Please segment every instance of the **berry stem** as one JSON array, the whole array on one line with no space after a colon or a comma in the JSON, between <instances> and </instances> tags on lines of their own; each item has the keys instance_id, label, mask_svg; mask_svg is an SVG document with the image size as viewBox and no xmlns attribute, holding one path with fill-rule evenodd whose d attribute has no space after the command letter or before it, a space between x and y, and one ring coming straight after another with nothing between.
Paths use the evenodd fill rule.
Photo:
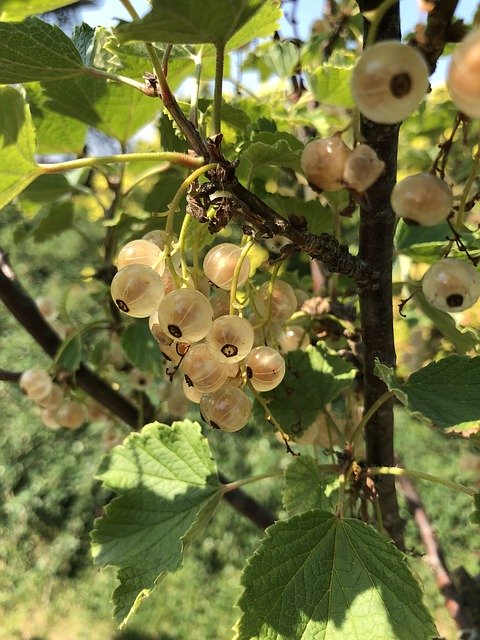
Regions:
<instances>
[{"instance_id":1,"label":"berry stem","mask_svg":"<svg viewBox=\"0 0 480 640\"><path fill-rule=\"evenodd\" d=\"M451 489L457 492L466 494L471 497L474 497L476 493L475 489L446 480L443 478L431 475L423 472L396 467L370 467L365 470L368 476L382 475L405 476L431 482Z\"/></svg>"},{"instance_id":2,"label":"berry stem","mask_svg":"<svg viewBox=\"0 0 480 640\"><path fill-rule=\"evenodd\" d=\"M246 478L226 484L222 485L222 494L224 494L248 484L257 482L262 480L279 476L284 474L284 470L275 470L275 471L257 475Z\"/></svg>"},{"instance_id":3,"label":"berry stem","mask_svg":"<svg viewBox=\"0 0 480 640\"><path fill-rule=\"evenodd\" d=\"M351 443L355 442L356 439L360 433L362 433L366 425L370 419L386 401L395 396L394 391L387 391L380 396L369 408L364 414L362 418L357 426L354 431L350 439Z\"/></svg>"},{"instance_id":4,"label":"berry stem","mask_svg":"<svg viewBox=\"0 0 480 640\"><path fill-rule=\"evenodd\" d=\"M479 173L480 159L480 135L477 142L477 148L469 175L465 183L461 196L458 211L456 218L456 227L460 230L467 230L464 223L465 214L466 214L465 208L469 194L473 184Z\"/></svg>"},{"instance_id":5,"label":"berry stem","mask_svg":"<svg viewBox=\"0 0 480 640\"><path fill-rule=\"evenodd\" d=\"M41 174L49 174L63 172L86 167L94 167L106 164L123 164L138 161L154 161L158 162L165 161L175 164L179 164L191 168L197 168L204 164L204 158L190 156L186 154L173 152L148 152L146 153L119 154L108 156L104 156L81 158L74 160L56 163L42 164L37 164Z\"/></svg>"},{"instance_id":6,"label":"berry stem","mask_svg":"<svg viewBox=\"0 0 480 640\"><path fill-rule=\"evenodd\" d=\"M229 310L229 314L232 315L235 313L235 307L237 291L238 281L241 269L248 252L254 244L254 239L252 238L245 244L236 263L232 278L231 288L230 293Z\"/></svg>"},{"instance_id":7,"label":"berry stem","mask_svg":"<svg viewBox=\"0 0 480 640\"><path fill-rule=\"evenodd\" d=\"M186 262L185 251L186 237L189 226L192 220L192 216L186 212L179 235L178 246L178 251L180 252L181 260L181 264L182 278L186 281L188 280L189 272L188 267Z\"/></svg>"},{"instance_id":8,"label":"berry stem","mask_svg":"<svg viewBox=\"0 0 480 640\"><path fill-rule=\"evenodd\" d=\"M247 384L253 394L264 410L266 419L269 422L280 432L286 443L288 442L288 435L284 431L280 424L272 414L268 408L267 402L253 386L249 380Z\"/></svg>"}]
</instances>

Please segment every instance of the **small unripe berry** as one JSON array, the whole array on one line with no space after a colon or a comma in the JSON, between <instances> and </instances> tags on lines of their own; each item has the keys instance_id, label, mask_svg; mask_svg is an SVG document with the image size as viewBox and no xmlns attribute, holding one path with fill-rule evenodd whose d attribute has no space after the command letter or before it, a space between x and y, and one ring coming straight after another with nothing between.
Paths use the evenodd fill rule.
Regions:
<instances>
[{"instance_id":1,"label":"small unripe berry","mask_svg":"<svg viewBox=\"0 0 480 640\"><path fill-rule=\"evenodd\" d=\"M448 184L436 176L424 173L420 173L406 178L396 184L392 191L391 198L392 207L397 216L401 217L410 222L425 226L434 226L444 221L450 213L453 202L453 196L452 191Z\"/></svg>"},{"instance_id":2,"label":"small unripe berry","mask_svg":"<svg viewBox=\"0 0 480 640\"><path fill-rule=\"evenodd\" d=\"M313 140L304 147L301 158L301 167L310 185L322 190L331 191L340 190L343 186L342 182L345 164L352 151L344 144L339 134L336 134L329 138Z\"/></svg>"},{"instance_id":3,"label":"small unripe berry","mask_svg":"<svg viewBox=\"0 0 480 640\"><path fill-rule=\"evenodd\" d=\"M374 150L369 146L365 144L359 144L354 149L346 161L343 176L344 182L351 188L360 193L365 191L376 182L385 167L385 163L379 159Z\"/></svg>"}]
</instances>

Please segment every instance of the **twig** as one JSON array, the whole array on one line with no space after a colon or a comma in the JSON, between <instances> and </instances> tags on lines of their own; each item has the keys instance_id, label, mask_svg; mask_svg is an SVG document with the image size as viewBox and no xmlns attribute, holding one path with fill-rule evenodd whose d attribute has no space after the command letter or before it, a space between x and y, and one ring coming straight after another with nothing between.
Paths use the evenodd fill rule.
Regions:
<instances>
[{"instance_id":1,"label":"twig","mask_svg":"<svg viewBox=\"0 0 480 640\"><path fill-rule=\"evenodd\" d=\"M23 372L17 372L8 370L0 369L0 381L10 382L14 383L18 383Z\"/></svg>"},{"instance_id":2,"label":"twig","mask_svg":"<svg viewBox=\"0 0 480 640\"><path fill-rule=\"evenodd\" d=\"M442 551L421 500L413 482L410 478L404 476L398 478L400 490L406 500L408 509L417 524L422 541L426 551L426 559L434 575L438 587L444 598L447 610L461 632L472 629L472 618L453 582Z\"/></svg>"}]
</instances>

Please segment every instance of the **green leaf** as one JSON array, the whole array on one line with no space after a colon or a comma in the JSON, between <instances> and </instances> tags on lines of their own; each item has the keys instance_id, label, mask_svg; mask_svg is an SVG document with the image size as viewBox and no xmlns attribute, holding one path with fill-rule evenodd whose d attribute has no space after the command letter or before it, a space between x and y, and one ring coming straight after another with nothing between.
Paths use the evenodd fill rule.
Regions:
<instances>
[{"instance_id":1,"label":"green leaf","mask_svg":"<svg viewBox=\"0 0 480 640\"><path fill-rule=\"evenodd\" d=\"M282 14L280 3L275 0L265 0L261 4L260 8L256 11L246 24L239 29L228 42L226 50L229 51L243 47L254 39L266 38L273 35L275 31L279 28Z\"/></svg>"},{"instance_id":2,"label":"green leaf","mask_svg":"<svg viewBox=\"0 0 480 640\"><path fill-rule=\"evenodd\" d=\"M287 79L292 76L296 67L299 62L299 49L294 43L287 41L274 41L269 43L262 55L263 60L271 70L281 79Z\"/></svg>"},{"instance_id":3,"label":"green leaf","mask_svg":"<svg viewBox=\"0 0 480 640\"><path fill-rule=\"evenodd\" d=\"M241 163L249 163L249 167L252 172L257 168L263 166L277 166L288 167L296 170L300 170L300 159L303 147L300 141L292 135L284 132L263 132L255 135L251 142L246 142L242 147L240 157Z\"/></svg>"},{"instance_id":4,"label":"green leaf","mask_svg":"<svg viewBox=\"0 0 480 640\"><path fill-rule=\"evenodd\" d=\"M55 202L51 205L40 212L36 217L34 221L33 237L36 242L43 242L72 228L74 220L74 207L72 201L70 200L65 202Z\"/></svg>"},{"instance_id":5,"label":"green leaf","mask_svg":"<svg viewBox=\"0 0 480 640\"><path fill-rule=\"evenodd\" d=\"M224 44L240 29L250 20L263 4L263 0L224 0L220 3L210 0L199 2L195 0L152 0L152 9L141 20L123 24L117 28L116 32L120 41L138 40L150 42L179 43L207 43Z\"/></svg>"},{"instance_id":6,"label":"green leaf","mask_svg":"<svg viewBox=\"0 0 480 640\"><path fill-rule=\"evenodd\" d=\"M412 225L400 220L397 226L395 237L395 247L398 253L405 253L407 249L413 245L438 242L443 242L444 246L446 237L450 235L451 231L446 222L432 227L426 227L418 225Z\"/></svg>"},{"instance_id":7,"label":"green leaf","mask_svg":"<svg viewBox=\"0 0 480 640\"><path fill-rule=\"evenodd\" d=\"M11 87L0 87L0 209L10 202L13 198L23 191L40 173L39 169L34 159L35 149L35 133L32 123L30 111L19 91Z\"/></svg>"},{"instance_id":8,"label":"green leaf","mask_svg":"<svg viewBox=\"0 0 480 640\"><path fill-rule=\"evenodd\" d=\"M157 180L145 198L144 205L145 211L150 213L157 212L165 212L174 196L182 179L180 179L180 175L176 169L172 169L164 172L159 175Z\"/></svg>"},{"instance_id":9,"label":"green leaf","mask_svg":"<svg viewBox=\"0 0 480 640\"><path fill-rule=\"evenodd\" d=\"M323 104L328 104L348 108L354 107L355 103L351 94L350 88L351 68L337 66L329 63L325 63L314 72L305 74L307 85L316 100Z\"/></svg>"},{"instance_id":10,"label":"green leaf","mask_svg":"<svg viewBox=\"0 0 480 640\"><path fill-rule=\"evenodd\" d=\"M72 42L62 31L59 27L47 23L37 18L27 18L23 23L10 23L0 22L0 84L19 83L40 80L68 78L83 74L85 70L80 54Z\"/></svg>"},{"instance_id":11,"label":"green leaf","mask_svg":"<svg viewBox=\"0 0 480 640\"><path fill-rule=\"evenodd\" d=\"M37 154L60 154L64 153L80 155L86 142L87 130L87 125L73 118L56 113L46 106L46 97L39 83L29 83L26 87L27 100L30 105L31 113L37 136Z\"/></svg>"},{"instance_id":12,"label":"green leaf","mask_svg":"<svg viewBox=\"0 0 480 640\"><path fill-rule=\"evenodd\" d=\"M328 512L313 510L275 524L267 529L267 534L245 569L241 580L245 590L238 603L243 613L238 624L238 640L366 640L429 640L436 636L436 630L430 615L423 604L419 585L407 566L405 557L386 536L375 531L372 527L354 519L341 519Z\"/></svg>"},{"instance_id":13,"label":"green leaf","mask_svg":"<svg viewBox=\"0 0 480 640\"><path fill-rule=\"evenodd\" d=\"M328 497L329 492L331 488L327 482L325 474L320 474L317 462L311 457L307 455L301 455L294 458L286 468L284 476L284 486L282 500L284 508L292 515L298 514L314 508L326 508L331 506Z\"/></svg>"},{"instance_id":14,"label":"green leaf","mask_svg":"<svg viewBox=\"0 0 480 640\"><path fill-rule=\"evenodd\" d=\"M40 203L51 202L73 192L72 187L65 176L62 174L46 174L38 177L34 182L24 189L21 198L25 198L32 202Z\"/></svg>"},{"instance_id":15,"label":"green leaf","mask_svg":"<svg viewBox=\"0 0 480 640\"><path fill-rule=\"evenodd\" d=\"M333 226L333 212L331 207L323 206L318 199L303 202L296 198L287 197L276 194L271 194L264 192L261 196L266 203L278 213L286 217L292 213L307 220L308 230L312 233L318 235L325 232L332 232Z\"/></svg>"},{"instance_id":16,"label":"green leaf","mask_svg":"<svg viewBox=\"0 0 480 640\"><path fill-rule=\"evenodd\" d=\"M186 420L168 425L156 423L146 425L141 432L131 434L121 446L115 447L102 463L98 477L105 486L119 494L106 508L104 517L97 520L92 535L92 551L95 562L100 565L112 565L119 568L117 576L120 582L113 596L117 620L125 623L128 618L166 573L175 571L181 566L185 547L189 545L207 524L221 496L220 486L209 448L198 424Z\"/></svg>"},{"instance_id":17,"label":"green leaf","mask_svg":"<svg viewBox=\"0 0 480 640\"><path fill-rule=\"evenodd\" d=\"M395 377L392 369L377 362L375 372L396 395L411 413L422 415L438 427L446 429L463 423L476 421L480 420L480 405L478 400L480 385L480 356L470 357L459 355L452 355L435 362L431 363L412 374L404 384L400 383Z\"/></svg>"},{"instance_id":18,"label":"green leaf","mask_svg":"<svg viewBox=\"0 0 480 640\"><path fill-rule=\"evenodd\" d=\"M121 337L121 343L127 359L136 367L142 371L149 372L159 375L164 370L165 364L157 343L150 332L147 321L139 321L131 324L123 333Z\"/></svg>"},{"instance_id":19,"label":"green leaf","mask_svg":"<svg viewBox=\"0 0 480 640\"><path fill-rule=\"evenodd\" d=\"M272 414L279 422L287 434L294 436L302 434L308 426L314 422L320 410L339 395L343 389L352 385L355 374L355 369L334 352L329 350L322 343L315 347L310 346L304 351L294 351L286 354L286 374L281 384L274 390L262 395L268 403L268 407ZM263 416L263 408L255 401L255 416L258 421L266 420Z\"/></svg>"},{"instance_id":20,"label":"green leaf","mask_svg":"<svg viewBox=\"0 0 480 640\"><path fill-rule=\"evenodd\" d=\"M433 264L445 256L444 252L447 245L446 240L417 244L412 244L408 247L404 248L401 253L408 256L417 262L423 262L429 264ZM480 256L480 249L478 249L478 241L472 236L469 241L464 237L461 239L472 257ZM463 258L466 253L459 251L454 245L449 252L448 257L453 258Z\"/></svg>"},{"instance_id":21,"label":"green leaf","mask_svg":"<svg viewBox=\"0 0 480 640\"><path fill-rule=\"evenodd\" d=\"M95 40L96 30L87 24L83 23L74 27L71 39L79 53L84 65L89 66L94 66L95 46Z\"/></svg>"},{"instance_id":22,"label":"green leaf","mask_svg":"<svg viewBox=\"0 0 480 640\"><path fill-rule=\"evenodd\" d=\"M0 0L0 20L13 22L20 21L27 17L51 11L63 7L73 4L78 0Z\"/></svg>"},{"instance_id":23,"label":"green leaf","mask_svg":"<svg viewBox=\"0 0 480 640\"><path fill-rule=\"evenodd\" d=\"M472 329L457 326L453 317L448 313L437 309L428 303L422 291L418 290L415 294L414 302L441 333L447 339L452 343L457 351L461 354L465 354L477 345L479 338Z\"/></svg>"},{"instance_id":24,"label":"green leaf","mask_svg":"<svg viewBox=\"0 0 480 640\"><path fill-rule=\"evenodd\" d=\"M80 336L81 335L75 334L74 335L67 337L60 346L55 359L55 363L57 367L61 367L73 372L79 368L82 356L82 344Z\"/></svg>"}]
</instances>

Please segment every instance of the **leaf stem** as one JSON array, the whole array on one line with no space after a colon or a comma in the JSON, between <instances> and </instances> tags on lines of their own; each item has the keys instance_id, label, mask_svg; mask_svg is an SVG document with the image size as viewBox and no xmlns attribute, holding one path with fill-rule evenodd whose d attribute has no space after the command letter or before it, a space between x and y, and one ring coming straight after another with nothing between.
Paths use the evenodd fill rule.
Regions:
<instances>
[{"instance_id":1,"label":"leaf stem","mask_svg":"<svg viewBox=\"0 0 480 640\"><path fill-rule=\"evenodd\" d=\"M397 4L398 4L399 0L384 0L376 10L371 12L375 15L373 15L373 19L370 26L365 46L365 50L366 49L373 45L376 39L376 35L381 22L384 16L390 8ZM365 12L364 15L366 17L367 12Z\"/></svg>"},{"instance_id":2,"label":"leaf stem","mask_svg":"<svg viewBox=\"0 0 480 640\"><path fill-rule=\"evenodd\" d=\"M248 484L257 482L262 480L279 476L284 474L284 470L275 470L275 471L257 475L246 478L236 481L232 482L222 485L222 493L224 494L237 489L243 486Z\"/></svg>"},{"instance_id":3,"label":"leaf stem","mask_svg":"<svg viewBox=\"0 0 480 640\"><path fill-rule=\"evenodd\" d=\"M164 161L182 165L191 168L197 168L204 164L204 159L200 157L193 157L187 154L172 152L147 152L143 153L119 154L108 156L104 156L81 158L74 160L56 163L42 164L38 164L39 169L41 174L49 174L63 172L86 167L94 167L105 164L123 164L138 161L155 161L159 162Z\"/></svg>"},{"instance_id":4,"label":"leaf stem","mask_svg":"<svg viewBox=\"0 0 480 640\"><path fill-rule=\"evenodd\" d=\"M476 494L475 490L471 488L423 472L396 467L368 467L365 472L370 476L382 475L405 476L427 481L447 487L457 492L465 494L472 497Z\"/></svg>"},{"instance_id":5,"label":"leaf stem","mask_svg":"<svg viewBox=\"0 0 480 640\"><path fill-rule=\"evenodd\" d=\"M394 391L388 391L384 393L375 401L364 415L355 429L350 439L350 443L354 443L359 433L361 433L370 419L385 402L389 399L395 395Z\"/></svg>"},{"instance_id":6,"label":"leaf stem","mask_svg":"<svg viewBox=\"0 0 480 640\"><path fill-rule=\"evenodd\" d=\"M224 43L216 43L216 55L215 78L214 88L213 105L212 127L213 129L212 134L215 135L221 133L221 120L222 98L223 79L224 67L225 45Z\"/></svg>"},{"instance_id":7,"label":"leaf stem","mask_svg":"<svg viewBox=\"0 0 480 640\"><path fill-rule=\"evenodd\" d=\"M155 97L153 93L149 93L149 87L144 83L139 82L131 78L103 70L92 67L86 67L84 71L86 75L103 78L106 80L111 80L117 83L124 84L133 88L150 97Z\"/></svg>"}]
</instances>

